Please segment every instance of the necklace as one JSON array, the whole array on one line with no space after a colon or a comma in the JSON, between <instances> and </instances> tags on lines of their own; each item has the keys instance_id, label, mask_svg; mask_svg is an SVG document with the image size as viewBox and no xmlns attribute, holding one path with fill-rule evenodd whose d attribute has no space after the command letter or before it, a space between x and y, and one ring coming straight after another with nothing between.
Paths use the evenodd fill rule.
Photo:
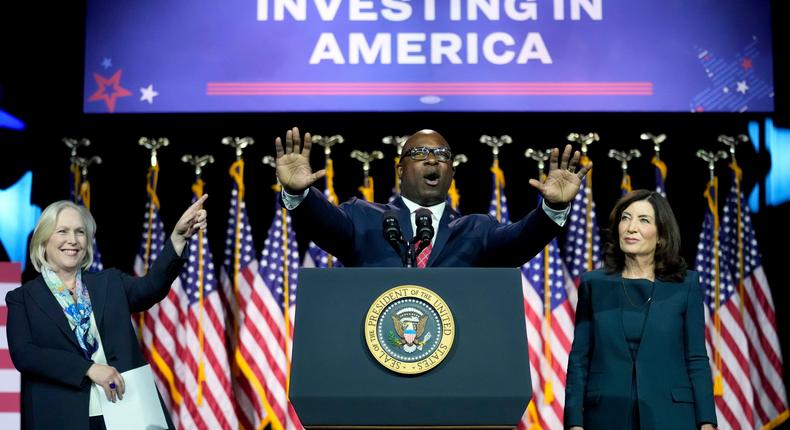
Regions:
<instances>
[{"instance_id":1,"label":"necklace","mask_svg":"<svg viewBox=\"0 0 790 430\"><path fill-rule=\"evenodd\" d=\"M636 304L632 301L630 297L624 284L624 279L621 275L621 285L625 296L630 305L635 308L641 308L647 305L652 301L652 297L654 293L655 281L651 281L651 286L650 293L648 297L644 303Z\"/></svg>"}]
</instances>

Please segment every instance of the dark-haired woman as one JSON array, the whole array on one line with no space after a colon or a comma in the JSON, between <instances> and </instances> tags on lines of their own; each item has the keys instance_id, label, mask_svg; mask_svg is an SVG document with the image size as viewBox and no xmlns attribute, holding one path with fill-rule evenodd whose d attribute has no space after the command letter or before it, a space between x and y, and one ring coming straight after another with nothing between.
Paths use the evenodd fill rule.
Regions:
<instances>
[{"instance_id":1,"label":"dark-haired woman","mask_svg":"<svg viewBox=\"0 0 790 430\"><path fill-rule=\"evenodd\" d=\"M696 272L686 270L686 264L680 254L680 235L677 222L666 199L656 192L636 189L620 199L610 215L610 228L604 251L604 268L583 274L580 286L573 344L568 363L564 420L565 427L575 430L620 429L714 429L716 422L711 373L705 343L703 295Z\"/></svg>"}]
</instances>

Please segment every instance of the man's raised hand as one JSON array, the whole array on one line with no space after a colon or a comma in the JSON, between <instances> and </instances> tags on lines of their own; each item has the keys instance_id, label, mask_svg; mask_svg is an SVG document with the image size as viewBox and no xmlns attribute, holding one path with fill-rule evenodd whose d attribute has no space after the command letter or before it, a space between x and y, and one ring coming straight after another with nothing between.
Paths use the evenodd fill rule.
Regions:
<instances>
[{"instance_id":1,"label":"man's raised hand","mask_svg":"<svg viewBox=\"0 0 790 430\"><path fill-rule=\"evenodd\" d=\"M316 181L325 176L326 171L323 169L313 174L309 161L312 144L312 138L309 133L305 133L303 143L298 128L294 127L293 129L286 132L284 147L282 141L278 136L275 140L276 158L276 172L278 180L288 194L297 195L301 194Z\"/></svg>"}]
</instances>

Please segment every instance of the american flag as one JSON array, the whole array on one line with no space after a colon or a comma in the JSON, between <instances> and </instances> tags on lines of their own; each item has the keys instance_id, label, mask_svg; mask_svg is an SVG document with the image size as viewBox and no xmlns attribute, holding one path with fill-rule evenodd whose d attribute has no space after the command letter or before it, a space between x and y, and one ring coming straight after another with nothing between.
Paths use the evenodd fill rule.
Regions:
<instances>
[{"instance_id":1,"label":"american flag","mask_svg":"<svg viewBox=\"0 0 790 430\"><path fill-rule=\"evenodd\" d=\"M495 158L491 169L493 182L492 195L489 208L489 215L494 216L501 224L508 224L510 223L507 205L507 201L504 190L505 186L505 180L503 171L499 166L498 160Z\"/></svg>"},{"instance_id":2,"label":"american flag","mask_svg":"<svg viewBox=\"0 0 790 430\"><path fill-rule=\"evenodd\" d=\"M226 318L214 273L213 261L205 231L200 231L188 241L189 251L188 263L180 275L182 291L175 292L179 298L178 320L180 324L176 339L177 360L175 371L176 385L183 399L177 411L180 428L190 429L236 429L238 425L234 404L226 346L225 327ZM193 202L202 196L203 182L199 180L192 186L195 193Z\"/></svg>"},{"instance_id":3,"label":"american flag","mask_svg":"<svg viewBox=\"0 0 790 430\"><path fill-rule=\"evenodd\" d=\"M229 358L232 370L236 410L241 429L253 429L265 427L269 422L270 417L255 388L237 361L235 355L239 346L238 337L244 315L240 314L241 302L248 303L250 295L255 286L263 287L258 272L258 267L251 228L247 216L244 195L243 171L244 165L243 160L238 160L230 167L230 175L234 181L231 193L230 211L225 243L225 257L221 272L221 280L224 304L229 314L227 329ZM261 346L254 342L242 346L249 351L259 351Z\"/></svg>"},{"instance_id":4,"label":"american flag","mask_svg":"<svg viewBox=\"0 0 790 430\"><path fill-rule=\"evenodd\" d=\"M656 156L654 156L650 162L655 166L655 190L660 194L666 198L666 193L665 182L667 174L667 167L665 163Z\"/></svg>"},{"instance_id":5,"label":"american flag","mask_svg":"<svg viewBox=\"0 0 790 430\"><path fill-rule=\"evenodd\" d=\"M695 262L695 266L700 275L701 286L705 289L706 319L706 341L714 379L714 393L719 429L751 429L755 420L754 407L754 393L750 378L749 344L740 312L741 299L729 268L722 258L718 209L718 178L714 177L708 184L705 194L708 205L704 220Z\"/></svg>"},{"instance_id":6,"label":"american flag","mask_svg":"<svg viewBox=\"0 0 790 430\"><path fill-rule=\"evenodd\" d=\"M492 191L488 214L493 217L503 224L510 224L506 195L504 191L505 183L504 173L499 166L498 159L495 158L492 166L490 170L492 174ZM534 402L531 400L521 420L518 424L518 430L537 430L541 429ZM531 374L534 400L535 387L540 383L536 375L538 370L533 363L532 357L533 352L530 347L530 370ZM525 313L527 330L528 334L531 330L526 301L525 299ZM526 282L523 278L522 272L522 285Z\"/></svg>"},{"instance_id":7,"label":"american flag","mask_svg":"<svg viewBox=\"0 0 790 430\"><path fill-rule=\"evenodd\" d=\"M19 429L21 424L20 409L20 374L15 368L10 357L6 335L7 309L5 301L6 294L11 290L17 288L21 282L21 264L12 262L0 262L0 428L13 429Z\"/></svg>"},{"instance_id":8,"label":"american flag","mask_svg":"<svg viewBox=\"0 0 790 430\"><path fill-rule=\"evenodd\" d=\"M313 268L311 267L324 268L343 267L342 263L335 257L329 254L311 241L308 246L302 265L302 267Z\"/></svg>"},{"instance_id":9,"label":"american flag","mask_svg":"<svg viewBox=\"0 0 790 430\"><path fill-rule=\"evenodd\" d=\"M556 238L531 260L521 268L523 293L533 390L533 400L519 427L523 429L563 429L563 415L568 357L572 343L577 292L576 287L561 258Z\"/></svg>"},{"instance_id":10,"label":"american flag","mask_svg":"<svg viewBox=\"0 0 790 430\"><path fill-rule=\"evenodd\" d=\"M592 191L592 169L587 175L579 191L574 199L568 222L568 229L565 246L564 261L574 281L575 285L579 286L581 274L598 268L601 263L601 243ZM585 154L580 161L582 166L589 165L590 161Z\"/></svg>"},{"instance_id":11,"label":"american flag","mask_svg":"<svg viewBox=\"0 0 790 430\"><path fill-rule=\"evenodd\" d=\"M747 341L749 346L748 354L749 374L754 394L753 405L753 428L774 428L787 419L790 415L783 377L781 349L776 329L775 309L771 293L761 262L761 257L752 223L750 210L740 188L741 169L734 163L730 165L734 172L732 184L723 208L723 216L721 226L721 242L722 264L730 269L741 303L739 311L742 317Z\"/></svg>"},{"instance_id":12,"label":"american flag","mask_svg":"<svg viewBox=\"0 0 790 430\"><path fill-rule=\"evenodd\" d=\"M540 363L543 357L543 350L535 350L534 340L540 337L542 342L541 334L542 322L541 318L543 306L541 299L537 305L541 310L537 311L538 315L537 319L530 317L535 314L529 299L531 295L527 289L531 287L525 276L525 270L529 263L522 269L522 286L524 294L524 306L527 336L529 340L529 349L530 368L533 396L518 426L519 430L537 430L542 429L541 420L535 401L538 397L538 392L542 390L541 368ZM491 198L488 213L503 224L510 224L506 195L504 191L505 183L504 174L496 158L491 168L493 185Z\"/></svg>"},{"instance_id":13,"label":"american flag","mask_svg":"<svg viewBox=\"0 0 790 430\"><path fill-rule=\"evenodd\" d=\"M240 288L239 301L242 311L242 324L240 328L238 349L236 355L237 362L255 391L259 416L265 411L274 430L302 428L297 416L287 397L290 366L290 356L292 344L293 320L295 313L298 264L298 249L289 214L281 206L278 194L275 198L275 212L261 256L257 276L252 277L253 287L246 290ZM245 277L254 275L246 271Z\"/></svg>"},{"instance_id":14,"label":"american flag","mask_svg":"<svg viewBox=\"0 0 790 430\"><path fill-rule=\"evenodd\" d=\"M88 272L98 272L103 270L103 264L101 260L101 255L97 243L95 235L92 242L93 252L93 259L92 264L88 267Z\"/></svg>"},{"instance_id":15,"label":"american flag","mask_svg":"<svg viewBox=\"0 0 790 430\"><path fill-rule=\"evenodd\" d=\"M522 281L530 354L530 362L533 380L533 401L541 429L563 429L563 416L567 362L573 338L576 298L576 288L560 256L556 238L522 268Z\"/></svg>"},{"instance_id":16,"label":"american flag","mask_svg":"<svg viewBox=\"0 0 790 430\"><path fill-rule=\"evenodd\" d=\"M176 353L176 328L178 324L176 291L181 290L179 278L173 284L178 284L161 303L155 305L146 312L133 315L133 319L139 334L144 355L151 364L157 385L167 408L171 412L182 399L176 388L173 372ZM136 276L144 276L162 251L166 236L163 223L159 214L160 205L156 192L159 166L149 167L146 187L149 198L146 204L141 243L134 261L134 272ZM174 424L177 425L177 416L173 414Z\"/></svg>"}]
</instances>

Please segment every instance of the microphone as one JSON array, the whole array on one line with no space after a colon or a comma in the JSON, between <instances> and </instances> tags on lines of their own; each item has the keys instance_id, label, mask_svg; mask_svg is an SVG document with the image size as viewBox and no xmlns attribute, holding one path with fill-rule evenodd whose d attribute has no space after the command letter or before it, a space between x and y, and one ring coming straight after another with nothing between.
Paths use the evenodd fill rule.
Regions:
<instances>
[{"instance_id":1,"label":"microphone","mask_svg":"<svg viewBox=\"0 0 790 430\"><path fill-rule=\"evenodd\" d=\"M415 237L419 242L421 248L429 245L435 233L432 223L432 213L429 209L421 208L415 212L416 233Z\"/></svg>"},{"instance_id":2,"label":"microphone","mask_svg":"<svg viewBox=\"0 0 790 430\"><path fill-rule=\"evenodd\" d=\"M384 239L390 244L399 256L402 256L401 245L403 241L402 233L398 221L398 210L389 210L384 212L382 217L382 226Z\"/></svg>"}]
</instances>

